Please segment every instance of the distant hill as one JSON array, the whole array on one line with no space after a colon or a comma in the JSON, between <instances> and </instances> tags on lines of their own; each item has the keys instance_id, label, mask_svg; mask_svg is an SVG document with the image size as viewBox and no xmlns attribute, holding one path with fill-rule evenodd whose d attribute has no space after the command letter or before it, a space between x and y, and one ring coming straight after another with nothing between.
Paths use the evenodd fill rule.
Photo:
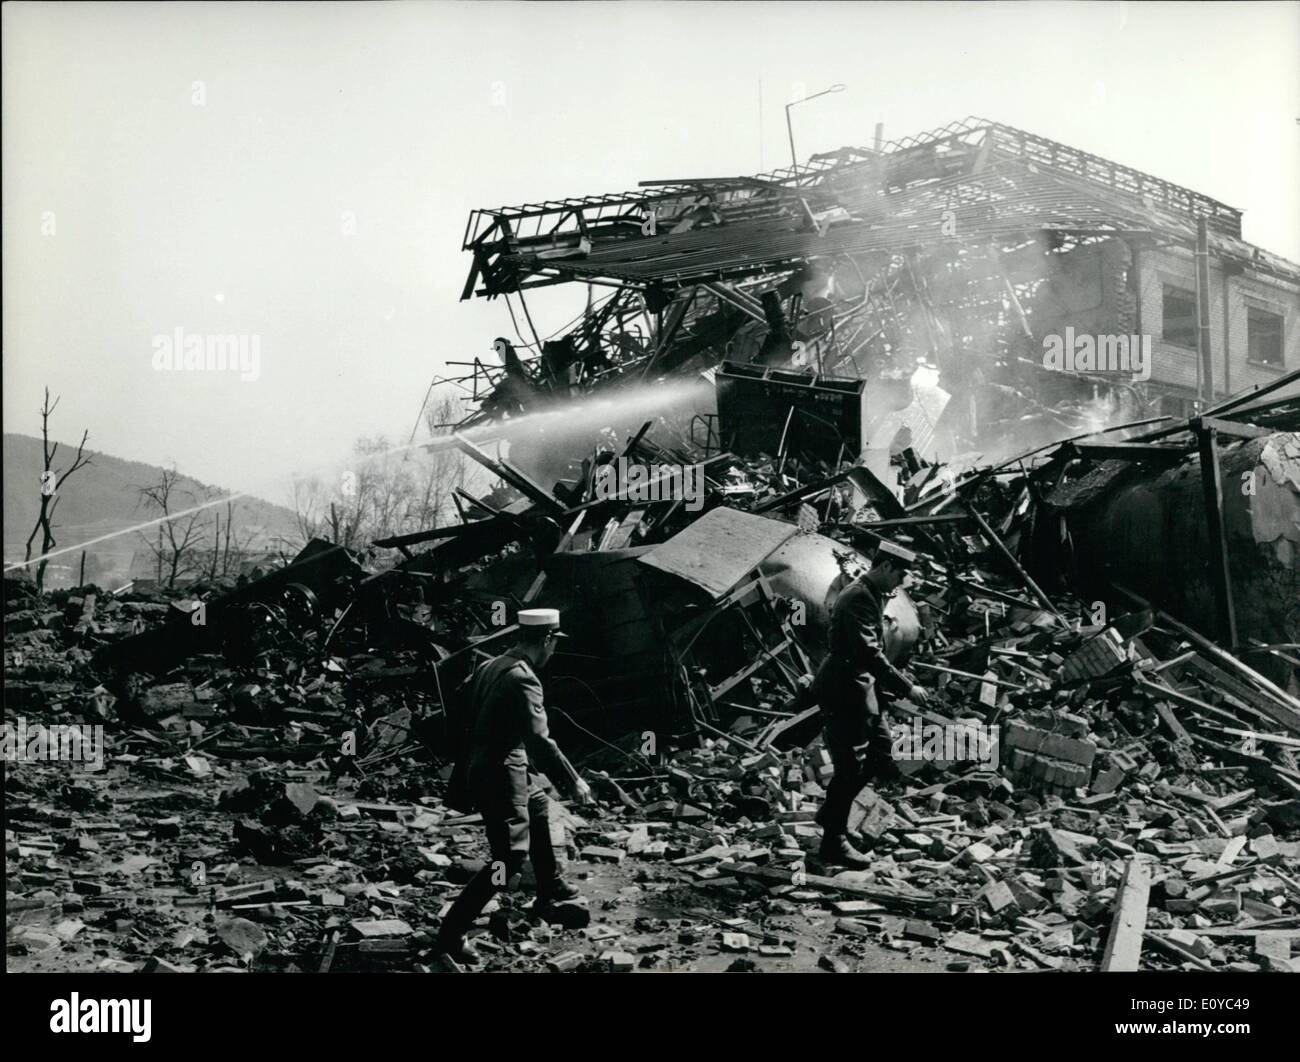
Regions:
<instances>
[{"instance_id":1,"label":"distant hill","mask_svg":"<svg viewBox=\"0 0 1300 1062\"><path fill-rule=\"evenodd\" d=\"M157 517L157 510L140 500L139 487L157 484L164 469L158 466L124 460L98 451L89 451L92 463L75 474L61 495L54 521L58 548L75 545ZM39 509L39 477L43 464L41 439L14 433L3 433L4 496L3 503L4 561L22 560L24 544L35 523ZM250 536L251 549L269 549L277 539L295 537L295 518L291 510L250 496L235 501L235 524L239 537ZM138 533L127 533L88 548L88 558L94 556L105 575L110 571L126 575L134 553L145 548ZM214 497L228 493L225 489L204 484L182 474L176 490L192 492L195 502L184 496L178 507L188 507L203 499L205 492ZM58 469L68 468L77 448L61 442L53 465ZM57 559L67 565L79 561L77 554ZM225 520L225 506L215 506L213 510ZM40 549L39 536L33 550Z\"/></svg>"}]
</instances>

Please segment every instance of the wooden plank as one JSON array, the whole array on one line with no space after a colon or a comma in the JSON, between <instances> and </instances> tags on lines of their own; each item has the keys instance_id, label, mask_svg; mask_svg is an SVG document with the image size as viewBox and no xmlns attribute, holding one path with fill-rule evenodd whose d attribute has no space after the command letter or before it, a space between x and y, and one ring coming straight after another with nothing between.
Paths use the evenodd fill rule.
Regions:
<instances>
[{"instance_id":1,"label":"wooden plank","mask_svg":"<svg viewBox=\"0 0 1300 1062\"><path fill-rule=\"evenodd\" d=\"M1230 696L1245 704L1263 717L1278 723L1295 733L1300 733L1300 713L1262 692L1249 686L1244 680L1229 674L1213 663L1197 655L1188 661L1188 668L1212 684L1226 697Z\"/></svg>"},{"instance_id":2,"label":"wooden plank","mask_svg":"<svg viewBox=\"0 0 1300 1062\"><path fill-rule=\"evenodd\" d=\"M1264 927L1258 928L1226 927L1207 927L1194 930L1198 935L1211 937L1242 938L1256 937L1266 934L1276 934L1278 938L1288 938L1293 939L1300 938L1300 928L1289 928L1271 929ZM1171 931L1165 930L1149 930L1148 935L1153 936L1162 935Z\"/></svg>"},{"instance_id":3,"label":"wooden plank","mask_svg":"<svg viewBox=\"0 0 1300 1062\"><path fill-rule=\"evenodd\" d=\"M820 714L821 708L815 704L814 706L803 710L788 718L773 723L755 742L756 746L760 748L765 748L773 743L784 732L808 721L812 716Z\"/></svg>"},{"instance_id":4,"label":"wooden plank","mask_svg":"<svg viewBox=\"0 0 1300 1062\"><path fill-rule=\"evenodd\" d=\"M905 892L880 886L864 885L827 876L804 873L801 879L806 885L876 900L884 905L912 906L927 906L936 902L932 894L917 892ZM790 884L794 876L792 871L774 867L759 866L751 863L722 862L716 867L720 873L752 878L774 884Z\"/></svg>"},{"instance_id":5,"label":"wooden plank","mask_svg":"<svg viewBox=\"0 0 1300 1062\"><path fill-rule=\"evenodd\" d=\"M586 512L579 512L555 547L553 554L558 554L567 550L585 517ZM535 600L545 587L547 579L546 571L540 571L522 598L523 605L529 605Z\"/></svg>"},{"instance_id":6,"label":"wooden plank","mask_svg":"<svg viewBox=\"0 0 1300 1062\"><path fill-rule=\"evenodd\" d=\"M318 968L318 973L328 973L334 961L340 935L340 931L336 928L330 934L324 946Z\"/></svg>"},{"instance_id":7,"label":"wooden plank","mask_svg":"<svg viewBox=\"0 0 1300 1062\"><path fill-rule=\"evenodd\" d=\"M1190 423L1193 430L1209 429L1223 435L1246 439L1263 437L1274 433L1274 429L1258 427L1252 424L1235 422L1209 416L1194 418Z\"/></svg>"},{"instance_id":8,"label":"wooden plank","mask_svg":"<svg viewBox=\"0 0 1300 1062\"><path fill-rule=\"evenodd\" d=\"M1113 918L1103 956L1101 968L1103 972L1131 972L1139 969L1150 889L1150 870L1145 862L1135 857L1128 860L1116 899Z\"/></svg>"},{"instance_id":9,"label":"wooden plank","mask_svg":"<svg viewBox=\"0 0 1300 1062\"><path fill-rule=\"evenodd\" d=\"M1217 717L1232 718L1229 714L1214 706L1164 684L1152 682L1144 678L1141 672L1135 672L1134 677L1137 686L1153 698L1164 698L1182 706ZM1209 742L1206 738L1196 736L1191 739L1200 743ZM1263 757L1255 757L1264 762L1269 762Z\"/></svg>"},{"instance_id":10,"label":"wooden plank","mask_svg":"<svg viewBox=\"0 0 1300 1062\"><path fill-rule=\"evenodd\" d=\"M645 514L645 508L638 508L632 510L623 520L614 533L602 545L601 549L623 549L628 545L634 532Z\"/></svg>"},{"instance_id":11,"label":"wooden plank","mask_svg":"<svg viewBox=\"0 0 1300 1062\"><path fill-rule=\"evenodd\" d=\"M1144 939L1148 941L1162 951L1179 961L1189 963L1204 971L1213 972L1214 967L1185 949L1173 940L1153 932L1144 933Z\"/></svg>"},{"instance_id":12,"label":"wooden plank","mask_svg":"<svg viewBox=\"0 0 1300 1062\"><path fill-rule=\"evenodd\" d=\"M1251 788L1234 793L1214 798L1209 802L1215 811L1225 811L1249 800L1255 796L1255 790Z\"/></svg>"},{"instance_id":13,"label":"wooden plank","mask_svg":"<svg viewBox=\"0 0 1300 1062\"><path fill-rule=\"evenodd\" d=\"M1211 794L1206 794L1194 789L1170 785L1172 786L1167 786L1169 793L1182 799L1191 801L1202 804L1210 804L1217 798Z\"/></svg>"},{"instance_id":14,"label":"wooden plank","mask_svg":"<svg viewBox=\"0 0 1300 1062\"><path fill-rule=\"evenodd\" d=\"M1197 747L1209 750L1219 759L1229 764L1245 767L1256 780L1272 783L1278 779L1284 769L1274 764L1265 756L1248 753L1235 745L1223 744L1198 735L1194 742ZM1217 805L1215 810L1221 810Z\"/></svg>"},{"instance_id":15,"label":"wooden plank","mask_svg":"<svg viewBox=\"0 0 1300 1062\"><path fill-rule=\"evenodd\" d=\"M711 699L715 701L724 696L734 687L758 671L774 662L773 658L792 645L791 640L788 636L778 644L771 647L763 646L762 650L764 654L747 665L740 671L726 679L714 687L708 688Z\"/></svg>"},{"instance_id":16,"label":"wooden plank","mask_svg":"<svg viewBox=\"0 0 1300 1062\"><path fill-rule=\"evenodd\" d=\"M856 521L850 524L842 525L851 529L855 528L873 530L901 527L906 528L930 525L938 523L961 523L970 520L969 514L963 513L942 513L935 515L878 520L874 521Z\"/></svg>"},{"instance_id":17,"label":"wooden plank","mask_svg":"<svg viewBox=\"0 0 1300 1062\"><path fill-rule=\"evenodd\" d=\"M1229 839L1229 846L1225 848L1225 853L1231 845L1231 841L1233 837L1232 831L1223 821L1212 807L1206 807L1204 810L1215 826L1224 837Z\"/></svg>"},{"instance_id":18,"label":"wooden plank","mask_svg":"<svg viewBox=\"0 0 1300 1062\"><path fill-rule=\"evenodd\" d=\"M1271 734L1245 730L1229 727L1218 727L1220 732L1242 738L1250 738L1254 740L1284 745L1293 748L1300 748L1300 739L1290 738Z\"/></svg>"},{"instance_id":19,"label":"wooden plank","mask_svg":"<svg viewBox=\"0 0 1300 1062\"><path fill-rule=\"evenodd\" d=\"M227 906L242 901L275 894L276 886L274 879L267 879L262 881L218 888L215 901L218 906Z\"/></svg>"},{"instance_id":20,"label":"wooden plank","mask_svg":"<svg viewBox=\"0 0 1300 1062\"><path fill-rule=\"evenodd\" d=\"M1064 620L1052 602L1020 564L978 511L969 503L965 503L965 509L976 522L985 538L1016 573L1035 599L1058 619Z\"/></svg>"},{"instance_id":21,"label":"wooden plank","mask_svg":"<svg viewBox=\"0 0 1300 1062\"><path fill-rule=\"evenodd\" d=\"M1174 740L1188 743L1192 740L1190 735L1178 720L1167 703L1156 702L1154 706L1158 716Z\"/></svg>"},{"instance_id":22,"label":"wooden plank","mask_svg":"<svg viewBox=\"0 0 1300 1062\"><path fill-rule=\"evenodd\" d=\"M1251 703L1294 732L1300 733L1300 701L1232 655L1219 647L1199 633L1153 605L1146 599L1119 583L1113 583L1114 588L1144 608L1153 611L1162 622L1187 638L1214 661L1216 665L1230 669L1258 690L1259 703L1252 699ZM1272 712L1265 709L1264 704L1269 703L1262 694L1272 699ZM1287 720L1273 713L1279 711L1288 713ZM1193 659L1190 664L1194 665L1198 662Z\"/></svg>"},{"instance_id":23,"label":"wooden plank","mask_svg":"<svg viewBox=\"0 0 1300 1062\"><path fill-rule=\"evenodd\" d=\"M1300 896L1300 883L1291 878L1275 866L1269 866L1264 868L1282 881L1294 892Z\"/></svg>"},{"instance_id":24,"label":"wooden plank","mask_svg":"<svg viewBox=\"0 0 1300 1062\"><path fill-rule=\"evenodd\" d=\"M1217 861L1217 866L1230 867L1245 845L1246 838L1243 834L1229 839Z\"/></svg>"},{"instance_id":25,"label":"wooden plank","mask_svg":"<svg viewBox=\"0 0 1300 1062\"><path fill-rule=\"evenodd\" d=\"M1256 385L1242 393L1232 397L1205 411L1202 417L1216 417L1249 404L1290 384L1300 378L1300 368L1290 372L1281 377L1262 385Z\"/></svg>"}]
</instances>

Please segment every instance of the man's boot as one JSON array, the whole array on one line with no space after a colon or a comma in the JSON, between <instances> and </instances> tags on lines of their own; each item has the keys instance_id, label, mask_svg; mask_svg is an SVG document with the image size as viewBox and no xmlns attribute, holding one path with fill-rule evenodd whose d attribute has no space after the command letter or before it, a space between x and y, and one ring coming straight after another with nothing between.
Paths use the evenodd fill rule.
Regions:
<instances>
[{"instance_id":1,"label":"man's boot","mask_svg":"<svg viewBox=\"0 0 1300 1062\"><path fill-rule=\"evenodd\" d=\"M436 940L436 949L459 963L478 966L482 964L482 957L473 947L465 942L464 936L489 900L497 890L492 880L492 867L490 863L479 871L453 903L441 925Z\"/></svg>"},{"instance_id":2,"label":"man's boot","mask_svg":"<svg viewBox=\"0 0 1300 1062\"><path fill-rule=\"evenodd\" d=\"M827 831L824 835L819 849L819 857L824 863L841 865L856 869L867 869L872 865L869 856L858 850L850 843L844 834Z\"/></svg>"},{"instance_id":3,"label":"man's boot","mask_svg":"<svg viewBox=\"0 0 1300 1062\"><path fill-rule=\"evenodd\" d=\"M442 922L436 938L436 950L461 964L477 966L482 964L482 955L464 940L464 936L486 902L483 896L484 889L475 876L455 901Z\"/></svg>"},{"instance_id":4,"label":"man's boot","mask_svg":"<svg viewBox=\"0 0 1300 1062\"><path fill-rule=\"evenodd\" d=\"M438 938L437 951L458 963L462 965L481 966L483 961L482 956L474 947L465 941L463 937L446 938L440 933Z\"/></svg>"},{"instance_id":5,"label":"man's boot","mask_svg":"<svg viewBox=\"0 0 1300 1062\"><path fill-rule=\"evenodd\" d=\"M544 823L534 822L530 832L530 857L535 875L538 901L544 905L577 898L580 894L577 888L560 877L548 826Z\"/></svg>"}]
</instances>

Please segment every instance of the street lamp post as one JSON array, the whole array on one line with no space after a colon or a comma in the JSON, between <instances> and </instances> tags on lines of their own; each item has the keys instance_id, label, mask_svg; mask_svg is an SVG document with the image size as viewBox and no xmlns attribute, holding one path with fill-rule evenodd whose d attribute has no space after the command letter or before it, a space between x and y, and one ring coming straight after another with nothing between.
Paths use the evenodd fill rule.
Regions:
<instances>
[{"instance_id":1,"label":"street lamp post","mask_svg":"<svg viewBox=\"0 0 1300 1062\"><path fill-rule=\"evenodd\" d=\"M836 83L827 89L785 105L785 113L792 160L792 164L797 171L797 158L795 150L790 112L790 108L798 104L803 103L827 94L841 92L846 88L844 84Z\"/></svg>"}]
</instances>

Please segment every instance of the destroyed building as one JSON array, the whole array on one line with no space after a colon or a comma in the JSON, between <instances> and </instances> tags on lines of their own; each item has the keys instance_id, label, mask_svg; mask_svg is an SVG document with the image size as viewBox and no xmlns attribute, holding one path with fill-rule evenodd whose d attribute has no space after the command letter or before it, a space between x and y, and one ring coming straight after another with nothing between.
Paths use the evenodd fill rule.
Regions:
<instances>
[{"instance_id":1,"label":"destroyed building","mask_svg":"<svg viewBox=\"0 0 1300 1062\"><path fill-rule=\"evenodd\" d=\"M480 923L496 969L852 968L875 948L943 959L950 968L1291 970L1300 908L1300 658L1300 346L1300 268L1241 241L1240 212L1194 192L1006 126L970 120L914 139L834 152L762 177L644 182L641 191L474 212L463 243L474 260L462 295L501 298L532 337L502 338L461 382L479 406L430 448L455 448L497 481L486 495L456 489L457 522L374 541L365 555L316 538L289 564L202 599L86 588L48 598L6 579L7 711L106 724L115 791L92 780L48 792L25 775L7 782L17 830L7 853L23 922L11 938L24 957L110 943L109 969L432 969L432 934L451 891L482 866L481 818L449 802L446 784L466 677L513 638L518 610L539 603L562 611L569 636L546 675L553 733L580 763L603 803L585 819L556 806L552 842L602 897L556 928L509 896ZM897 699L901 779L862 791L849 819L871 869L810 873L831 764L808 693L835 600L886 540L919 555L912 583L889 598L884 648L933 692L924 705ZM1150 378L1045 368L1045 341L1066 334L1155 337ZM561 282L592 286L593 299L574 327L548 339L534 333L525 293ZM608 487L609 468L692 469L700 497ZM128 893L146 877L160 912L135 933ZM198 859L213 870L202 883L175 871Z\"/></svg>"},{"instance_id":2,"label":"destroyed building","mask_svg":"<svg viewBox=\"0 0 1300 1062\"><path fill-rule=\"evenodd\" d=\"M924 457L982 449L1014 428L1020 443L1094 425L1096 402L1130 414L1190 415L1193 405L1273 381L1300 361L1300 266L1242 240L1241 211L1165 180L1001 123L971 118L914 137L816 155L805 164L755 176L642 181L638 190L474 211L463 242L473 261L461 296L525 300L527 291L554 284L586 284L601 295L573 329L545 341L530 335L531 356L501 366L474 360L473 387L486 412L534 407L559 394L716 368L722 361L865 382L873 394L913 378L919 365L935 370L942 391L961 396L936 424L936 411L913 411L908 422ZM1134 384L1132 372L1046 370L1044 340L1069 328L1077 335L1152 338L1150 379ZM1201 336L1196 294L1203 284L1207 316ZM1207 275L1197 278L1198 253Z\"/></svg>"}]
</instances>

